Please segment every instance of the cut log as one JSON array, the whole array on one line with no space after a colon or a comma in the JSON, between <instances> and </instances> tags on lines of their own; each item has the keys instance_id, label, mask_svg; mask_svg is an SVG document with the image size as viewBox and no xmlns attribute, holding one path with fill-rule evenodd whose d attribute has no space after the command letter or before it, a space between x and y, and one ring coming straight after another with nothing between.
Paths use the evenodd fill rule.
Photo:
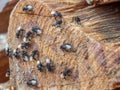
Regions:
<instances>
[{"instance_id":1,"label":"cut log","mask_svg":"<svg viewBox=\"0 0 120 90\"><path fill-rule=\"evenodd\" d=\"M16 7L14 9L11 15L9 24L8 39L9 47L13 49L13 50L17 48L19 44L23 42L23 37L19 39L16 38L16 30L20 25L26 32L31 31L32 27L37 26L42 29L42 34L33 38L31 47L25 51L27 51L29 56L34 49L40 50L39 51L40 56L39 59L43 65L46 65L45 61L46 58L49 58L52 62L54 68L52 72L47 71L45 66L41 73L37 68L36 60L32 61L26 61L28 62L23 61L23 58L18 59L14 58L15 57L10 58L10 67L11 71L10 82L11 86L13 86L18 90L57 90L116 90L118 87L120 90L120 26L120 3L115 3L94 7L89 7L82 9L77 8L80 7L72 8L66 8L68 7L76 5L77 0L76 1L70 0L67 3L67 0L62 1L48 0L20 0ZM60 11L63 17L62 19L63 23L60 27L53 27L52 25L55 20L51 13L52 10ZM71 72L70 76L66 79L62 79L60 76L62 71L63 71L67 68L70 68L72 72ZM71 44L73 50L67 52L60 49L61 45L66 43ZM31 79L36 79L39 85L32 87L27 85L27 81ZM29 13L22 10L25 5L33 5L33 11ZM76 16L80 17L81 21L81 25L72 21L72 17Z\"/></svg>"}]
</instances>

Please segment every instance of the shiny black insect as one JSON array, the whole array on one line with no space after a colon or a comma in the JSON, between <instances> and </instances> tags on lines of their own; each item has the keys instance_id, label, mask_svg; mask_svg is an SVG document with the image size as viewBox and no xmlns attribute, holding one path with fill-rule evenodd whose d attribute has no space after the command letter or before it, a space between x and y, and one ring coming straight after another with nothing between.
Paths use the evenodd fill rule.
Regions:
<instances>
[{"instance_id":1,"label":"shiny black insect","mask_svg":"<svg viewBox=\"0 0 120 90\"><path fill-rule=\"evenodd\" d=\"M19 46L18 44L18 48L23 49L28 49L30 47L30 43L28 42L25 42L21 43Z\"/></svg>"},{"instance_id":2,"label":"shiny black insect","mask_svg":"<svg viewBox=\"0 0 120 90\"><path fill-rule=\"evenodd\" d=\"M43 66L40 61L37 61L37 67L40 72L44 71L43 70Z\"/></svg>"},{"instance_id":3,"label":"shiny black insect","mask_svg":"<svg viewBox=\"0 0 120 90\"><path fill-rule=\"evenodd\" d=\"M33 38L33 33L30 31L28 31L25 36L23 40L24 42L29 41Z\"/></svg>"},{"instance_id":4,"label":"shiny black insect","mask_svg":"<svg viewBox=\"0 0 120 90\"><path fill-rule=\"evenodd\" d=\"M61 78L66 79L66 77L71 75L72 71L71 69L66 69L62 72L61 73Z\"/></svg>"},{"instance_id":5,"label":"shiny black insect","mask_svg":"<svg viewBox=\"0 0 120 90\"><path fill-rule=\"evenodd\" d=\"M40 35L42 32L42 31L39 27L35 26L37 27L32 27L32 33L33 31L36 35Z\"/></svg>"},{"instance_id":6,"label":"shiny black insect","mask_svg":"<svg viewBox=\"0 0 120 90\"><path fill-rule=\"evenodd\" d=\"M21 51L22 57L24 61L28 61L29 60L29 56L27 52L26 51L22 51L22 53Z\"/></svg>"},{"instance_id":7,"label":"shiny black insect","mask_svg":"<svg viewBox=\"0 0 120 90\"><path fill-rule=\"evenodd\" d=\"M57 21L57 18L62 18L62 14L60 12L56 11L51 11L51 15L53 15Z\"/></svg>"},{"instance_id":8,"label":"shiny black insect","mask_svg":"<svg viewBox=\"0 0 120 90\"><path fill-rule=\"evenodd\" d=\"M27 85L30 86L37 86L37 80L35 79L31 79L27 81Z\"/></svg>"},{"instance_id":9,"label":"shiny black insect","mask_svg":"<svg viewBox=\"0 0 120 90\"><path fill-rule=\"evenodd\" d=\"M51 62L50 59L46 59L46 65L48 72L51 72L52 70Z\"/></svg>"},{"instance_id":10,"label":"shiny black insect","mask_svg":"<svg viewBox=\"0 0 120 90\"><path fill-rule=\"evenodd\" d=\"M13 51L13 56L17 59L19 59L20 55L19 56L20 52L18 48L14 50Z\"/></svg>"},{"instance_id":11,"label":"shiny black insect","mask_svg":"<svg viewBox=\"0 0 120 90\"><path fill-rule=\"evenodd\" d=\"M6 77L9 77L10 75L10 70L9 68L6 72Z\"/></svg>"},{"instance_id":12,"label":"shiny black insect","mask_svg":"<svg viewBox=\"0 0 120 90\"><path fill-rule=\"evenodd\" d=\"M71 45L66 43L66 44L61 45L60 48L61 49L64 51L71 51L72 47Z\"/></svg>"},{"instance_id":13,"label":"shiny black insect","mask_svg":"<svg viewBox=\"0 0 120 90\"><path fill-rule=\"evenodd\" d=\"M77 23L78 23L82 20L77 16L75 18L74 16L72 20Z\"/></svg>"},{"instance_id":14,"label":"shiny black insect","mask_svg":"<svg viewBox=\"0 0 120 90\"><path fill-rule=\"evenodd\" d=\"M18 27L16 34L16 38L21 38L22 37L25 30L20 27Z\"/></svg>"},{"instance_id":15,"label":"shiny black insect","mask_svg":"<svg viewBox=\"0 0 120 90\"><path fill-rule=\"evenodd\" d=\"M10 48L6 47L5 50L6 56L10 57L11 56L11 52Z\"/></svg>"},{"instance_id":16,"label":"shiny black insect","mask_svg":"<svg viewBox=\"0 0 120 90\"><path fill-rule=\"evenodd\" d=\"M33 11L33 6L31 5L26 5L23 7L23 11L28 11L26 12L30 11Z\"/></svg>"},{"instance_id":17,"label":"shiny black insect","mask_svg":"<svg viewBox=\"0 0 120 90\"><path fill-rule=\"evenodd\" d=\"M61 23L62 25L62 20L58 21L53 22L52 26L60 27Z\"/></svg>"},{"instance_id":18,"label":"shiny black insect","mask_svg":"<svg viewBox=\"0 0 120 90\"><path fill-rule=\"evenodd\" d=\"M33 50L31 56L30 55L30 60L31 62L34 58L34 60L38 60L39 56L39 51L37 50Z\"/></svg>"}]
</instances>

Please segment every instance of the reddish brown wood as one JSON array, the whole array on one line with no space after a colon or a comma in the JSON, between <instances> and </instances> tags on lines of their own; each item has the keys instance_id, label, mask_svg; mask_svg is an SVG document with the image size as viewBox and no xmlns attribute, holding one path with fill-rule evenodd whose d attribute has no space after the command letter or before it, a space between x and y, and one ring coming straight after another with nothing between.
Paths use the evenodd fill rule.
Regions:
<instances>
[{"instance_id":1,"label":"reddish brown wood","mask_svg":"<svg viewBox=\"0 0 120 90\"><path fill-rule=\"evenodd\" d=\"M5 74L6 74L7 69L9 69L9 61L8 57L5 56L5 51L3 50L4 51L0 51L0 83L3 83L9 80L9 78L6 78Z\"/></svg>"},{"instance_id":2,"label":"reddish brown wood","mask_svg":"<svg viewBox=\"0 0 120 90\"><path fill-rule=\"evenodd\" d=\"M11 12L13 8L16 4L18 1L19 0L7 0L9 1L5 0L1 0L0 3L0 33L7 32L9 21L9 17ZM2 3L5 2L7 3Z\"/></svg>"}]
</instances>

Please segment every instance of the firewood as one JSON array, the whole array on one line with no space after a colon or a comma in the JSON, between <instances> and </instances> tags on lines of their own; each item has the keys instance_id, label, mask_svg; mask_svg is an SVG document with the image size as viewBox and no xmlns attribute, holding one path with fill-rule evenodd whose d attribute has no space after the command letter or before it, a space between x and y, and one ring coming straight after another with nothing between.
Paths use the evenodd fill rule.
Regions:
<instances>
[{"instance_id":1,"label":"firewood","mask_svg":"<svg viewBox=\"0 0 120 90\"><path fill-rule=\"evenodd\" d=\"M69 8L67 7L75 6L78 0L62 0L64 1L58 0L20 0L16 7L14 9L11 15L9 25L8 35L7 39L10 48L14 50L18 48L18 45L22 43L25 35L29 43L30 41L30 47L18 51L20 58L13 58L15 57L10 58L10 70L11 68L10 82L11 86L18 90L59 90L110 90L120 88L120 56L120 27L119 29L120 23L120 3L113 3L105 5L101 5L96 7L87 6L89 7L81 9L77 6L73 8ZM32 54L32 50L38 50L39 52L36 57L37 60L30 60L24 61L23 59L27 57L28 59ZM21 28L26 31L23 34L24 36L20 38L16 38L16 31L18 27L22 27ZM32 32L32 28L38 26L41 31L40 35L37 35ZM24 11L23 8L26 5L30 5L34 8L29 11ZM51 11L58 11L62 16L61 18L58 14L56 19L55 15L51 15ZM58 26L51 26L56 21L60 21L61 19L62 23ZM75 17L80 17L79 23L72 19ZM37 68L38 63L36 62L40 62L41 71ZM21 51L27 51L24 55L23 53L24 58L22 58ZM32 79L32 84L28 85L26 83ZM32 33L30 34L26 36L27 31ZM64 45L64 47L61 48L61 45ZM61 74L64 78L61 78ZM50 70L49 72L48 67Z\"/></svg>"}]
</instances>

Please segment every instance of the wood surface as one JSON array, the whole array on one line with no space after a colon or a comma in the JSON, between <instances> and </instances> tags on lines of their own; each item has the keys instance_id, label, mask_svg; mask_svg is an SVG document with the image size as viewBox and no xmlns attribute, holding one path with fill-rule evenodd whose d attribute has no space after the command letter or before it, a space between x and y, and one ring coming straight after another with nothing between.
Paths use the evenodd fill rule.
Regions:
<instances>
[{"instance_id":1,"label":"wood surface","mask_svg":"<svg viewBox=\"0 0 120 90\"><path fill-rule=\"evenodd\" d=\"M95 5L100 4L98 5L103 4L104 4L116 2L119 2L119 0L87 0L93 2L92 4L97 4Z\"/></svg>"},{"instance_id":2,"label":"wood surface","mask_svg":"<svg viewBox=\"0 0 120 90\"><path fill-rule=\"evenodd\" d=\"M16 49L18 45L22 42L22 38L21 40L15 38L16 29L21 26L27 31L31 30L32 26L39 26L42 30L42 35L36 37L32 42L32 47L27 51L30 52L37 47L40 53L40 59L43 64L46 58L50 58L52 61L55 68L54 72L48 72L46 71L42 72L38 71L36 65L36 61L30 62L25 62L21 60L18 60L14 58L10 58L10 67L11 71L10 82L11 86L13 86L18 90L115 90L120 87L120 3L115 3L104 5L93 7L95 6L91 6L81 9L75 4L79 1L77 0L73 1L73 0L60 1L60 0L54 1L56 0L20 0L17 5L14 9L11 15L9 25L8 35L8 39L9 47L13 49ZM58 26L57 28L51 26L54 21L54 17L52 17L50 13L53 10L57 10L62 13L63 17L63 23L60 29ZM66 68L72 68L72 75L66 80L60 78L60 73ZM64 43L70 43L75 51L76 52L64 52L60 49L60 45ZM27 80L31 79L36 78L39 82L38 87L30 87L26 85ZM22 11L22 7L28 4L34 5L34 11L31 13L27 13ZM73 16L79 16L81 19L81 26L71 22ZM71 6L75 6L76 7L68 8Z\"/></svg>"}]
</instances>

